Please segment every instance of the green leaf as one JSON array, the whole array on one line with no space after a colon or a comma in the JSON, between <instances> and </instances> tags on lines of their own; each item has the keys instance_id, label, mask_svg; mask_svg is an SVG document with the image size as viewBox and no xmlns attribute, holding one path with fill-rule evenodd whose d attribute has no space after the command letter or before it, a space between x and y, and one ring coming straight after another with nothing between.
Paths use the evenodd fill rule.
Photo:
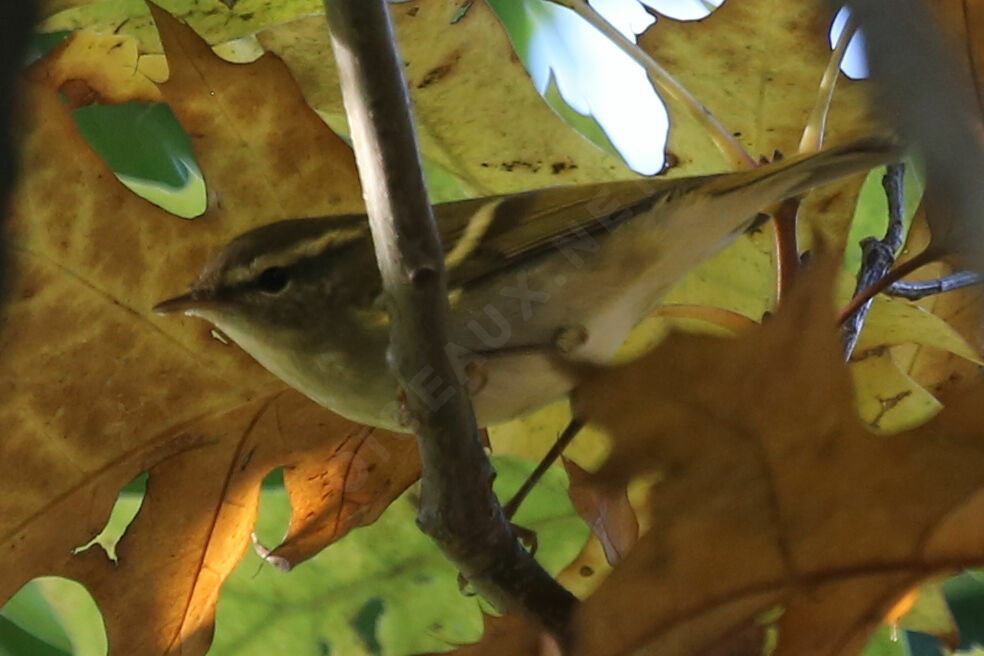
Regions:
<instances>
[{"instance_id":1,"label":"green leaf","mask_svg":"<svg viewBox=\"0 0 984 656\"><path fill-rule=\"evenodd\" d=\"M80 107L72 113L82 135L107 163L121 181L137 194L175 214L184 218L192 218L206 211L207 202L204 178L192 151L190 139L167 104L132 102L116 105L97 105Z\"/></svg>"},{"instance_id":2,"label":"green leaf","mask_svg":"<svg viewBox=\"0 0 984 656\"><path fill-rule=\"evenodd\" d=\"M984 581L975 573L968 572L950 579L943 584L944 595L960 634L960 649L965 650L984 645Z\"/></svg>"},{"instance_id":3,"label":"green leaf","mask_svg":"<svg viewBox=\"0 0 984 656\"><path fill-rule=\"evenodd\" d=\"M61 649L42 640L0 614L0 656L70 656L71 652Z\"/></svg>"},{"instance_id":4,"label":"green leaf","mask_svg":"<svg viewBox=\"0 0 984 656\"><path fill-rule=\"evenodd\" d=\"M0 614L0 654L7 653L16 656L36 653L25 648L34 645L40 654L44 654L46 648L53 654L71 654L71 643L36 582L32 581L19 590L4 606Z\"/></svg>"},{"instance_id":5,"label":"green leaf","mask_svg":"<svg viewBox=\"0 0 984 656\"><path fill-rule=\"evenodd\" d=\"M0 629L0 655L4 654L3 648L11 649L12 656L70 654L77 656L102 656L106 654L107 640L101 614L89 592L79 582L59 577L40 577L30 582L8 601L0 614L3 625ZM33 645L32 649L22 650L23 645ZM30 642L29 636L33 637L36 643Z\"/></svg>"},{"instance_id":6,"label":"green leaf","mask_svg":"<svg viewBox=\"0 0 984 656\"><path fill-rule=\"evenodd\" d=\"M413 488L390 506L374 525L358 529L317 556L284 574L250 552L227 582L219 599L215 641L209 656L249 656L276 653L305 654L385 655L390 656L448 650L450 646L477 641L482 633L482 606L477 598L461 593L455 569L416 525L415 492ZM538 560L554 574L576 557L587 540L589 528L576 514L567 495L567 477L561 468L552 468L517 514L516 522L537 532L539 541ZM282 537L289 515L289 503L283 490L265 489L256 531L262 541ZM518 458L502 457L493 459L498 474L495 488L501 499L510 497L534 466Z\"/></svg>"},{"instance_id":7,"label":"green leaf","mask_svg":"<svg viewBox=\"0 0 984 656\"><path fill-rule=\"evenodd\" d=\"M883 626L874 634L862 652L860 656L909 656L906 646L906 639L897 637L891 627L887 626Z\"/></svg>"},{"instance_id":8,"label":"green leaf","mask_svg":"<svg viewBox=\"0 0 984 656\"><path fill-rule=\"evenodd\" d=\"M39 59L62 42L72 32L69 30L60 30L58 31L32 34L28 43L27 50L24 61L25 65L30 65Z\"/></svg>"}]
</instances>

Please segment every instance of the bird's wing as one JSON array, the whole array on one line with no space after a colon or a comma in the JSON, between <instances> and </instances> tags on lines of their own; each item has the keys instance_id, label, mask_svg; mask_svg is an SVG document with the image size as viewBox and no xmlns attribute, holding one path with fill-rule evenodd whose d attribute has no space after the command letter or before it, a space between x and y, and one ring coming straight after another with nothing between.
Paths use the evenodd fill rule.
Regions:
<instances>
[{"instance_id":1,"label":"bird's wing","mask_svg":"<svg viewBox=\"0 0 984 656\"><path fill-rule=\"evenodd\" d=\"M445 251L450 288L468 287L502 270L540 256L574 240L598 235L635 216L705 183L709 176L683 179L641 179L577 186L547 188L518 194L460 201L435 206L435 214Z\"/></svg>"},{"instance_id":2,"label":"bird's wing","mask_svg":"<svg viewBox=\"0 0 984 656\"><path fill-rule=\"evenodd\" d=\"M460 288L475 284L504 269L547 253L572 240L595 236L659 205L675 201L704 186L704 198L736 196L732 192L748 187L744 199L749 207L731 207L738 215L731 220L745 221L770 204L849 174L869 169L899 157L899 145L892 139L875 137L858 140L817 153L802 154L758 168L725 174L671 179L645 178L572 187L556 187L512 195L462 201L435 206L435 213L445 250L450 286Z\"/></svg>"}]
</instances>

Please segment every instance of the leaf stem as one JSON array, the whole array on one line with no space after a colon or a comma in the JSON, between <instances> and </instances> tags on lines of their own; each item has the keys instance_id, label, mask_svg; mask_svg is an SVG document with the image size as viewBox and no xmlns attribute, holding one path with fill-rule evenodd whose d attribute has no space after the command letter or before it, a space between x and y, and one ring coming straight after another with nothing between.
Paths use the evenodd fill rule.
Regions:
<instances>
[{"instance_id":1,"label":"leaf stem","mask_svg":"<svg viewBox=\"0 0 984 656\"><path fill-rule=\"evenodd\" d=\"M840 75L840 68L849 43L857 31L857 23L852 13L848 19L839 37L820 82L817 100L811 112L804 130L799 147L799 153L814 152L822 149L828 115L837 81Z\"/></svg>"},{"instance_id":2,"label":"leaf stem","mask_svg":"<svg viewBox=\"0 0 984 656\"><path fill-rule=\"evenodd\" d=\"M852 16L847 22L830 57L820 82L817 99L805 126L799 146L799 153L817 152L822 148L829 111L844 55L851 39L858 29ZM774 216L774 220L778 270L777 281L777 305L787 295L802 265L798 240L798 223L801 198L785 200Z\"/></svg>"},{"instance_id":3,"label":"leaf stem","mask_svg":"<svg viewBox=\"0 0 984 656\"><path fill-rule=\"evenodd\" d=\"M779 206L773 217L774 222L777 259L777 304L781 304L782 300L787 296L793 285L801 267L801 258L798 240L798 221L801 199L797 197L784 200Z\"/></svg>"}]
</instances>

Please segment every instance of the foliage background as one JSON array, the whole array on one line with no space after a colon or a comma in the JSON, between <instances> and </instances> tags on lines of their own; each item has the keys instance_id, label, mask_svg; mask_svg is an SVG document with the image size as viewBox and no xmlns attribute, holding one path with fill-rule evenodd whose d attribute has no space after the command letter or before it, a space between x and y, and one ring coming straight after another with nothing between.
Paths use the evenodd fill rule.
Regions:
<instances>
[{"instance_id":1,"label":"foliage background","mask_svg":"<svg viewBox=\"0 0 984 656\"><path fill-rule=\"evenodd\" d=\"M292 652L393 654L444 649L479 638L482 622L477 600L462 600L452 570L413 526L412 488L372 526L363 528L285 576L249 553L225 586L219 604L214 654L267 653L290 646ZM535 0L511 3L490 1L534 83L549 105L601 150L578 161L578 176L593 180L628 176L628 166L642 173L658 172L668 127L663 104L636 70L620 77L611 74L616 61L601 43L594 70L586 70L588 57L572 57L571 45L592 38L572 31L584 28L554 6ZM129 188L180 216L193 219L208 205L205 183L187 137L165 105L131 104L79 107L73 114L81 132ZM105 640L94 604L84 591L61 580L45 579L28 584L0 611L0 648L11 654L105 653ZM210 22L203 11L195 27L227 56L247 61L261 46L281 43L281 55L291 64L290 43L304 44L303 34L321 18L305 19L320 3L289 2L263 13L241 2L232 20ZM462 148L445 144L440 119L422 128L431 194L436 201L543 184L551 167L523 161L532 174L518 180L507 171L508 157L484 171L462 164ZM746 315L759 316L772 300L760 292L771 287L767 266L757 268L769 239L752 237L730 251L742 266L705 267L682 285L676 298L713 305L726 301ZM588 533L567 500L565 474L556 469L517 521L539 531L542 559L554 573L576 557ZM45 29L119 25L127 16L126 32L142 42L142 64L151 78L160 77L160 47L143 4L137 0L106 0L92 4L54 3ZM920 621L934 630L947 623L945 605L956 615L962 649L969 649L980 634L980 605L984 595L978 576L970 572L926 594ZM884 215L874 175L863 192L846 243L845 269L856 267L856 234L878 234ZM536 423L548 435L567 410L558 408L498 431L503 451L529 456L538 443ZM274 478L266 482L257 530L262 543L277 543L290 515L281 483ZM870 654L939 653L940 641L906 630L894 641L887 630L876 635L868 649ZM98 540L110 551L141 503L139 480L121 493L111 520ZM342 136L347 132L336 99L318 98L319 78L306 85L302 61L291 66L319 114ZM501 486L516 486L529 465L510 456L497 460ZM939 408L930 394L914 393L908 410L899 410L899 425ZM949 350L966 356L961 340L937 324L921 332L924 340L950 343ZM596 441L587 441L574 456L597 463L606 449ZM632 89L632 98L599 106L598 97L612 97L613 87ZM651 24L637 12L623 22L625 31L640 32ZM161 3L175 13L194 14L204 3ZM60 33L38 40L39 51L52 46ZM495 140L467 135L485 148L495 149ZM748 276L722 280L721 269ZM257 39L250 36L261 26L272 26ZM633 121L618 109L640 112ZM630 0L621 4L636 11L641 6ZM913 212L919 191L909 198ZM463 16L471 10L467 2L460 7ZM424 101L420 114L431 116ZM136 141L149 147L129 148Z\"/></svg>"}]
</instances>

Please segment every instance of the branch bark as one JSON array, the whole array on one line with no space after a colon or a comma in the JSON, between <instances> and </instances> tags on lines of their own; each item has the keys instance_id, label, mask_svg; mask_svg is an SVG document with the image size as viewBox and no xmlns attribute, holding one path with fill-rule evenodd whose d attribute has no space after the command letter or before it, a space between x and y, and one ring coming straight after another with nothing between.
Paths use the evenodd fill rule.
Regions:
<instances>
[{"instance_id":1,"label":"branch bark","mask_svg":"<svg viewBox=\"0 0 984 656\"><path fill-rule=\"evenodd\" d=\"M457 566L478 592L507 612L520 613L535 620L563 640L577 600L545 572L517 540L491 488L494 473L482 447L470 399L446 355L448 301L442 248L422 177L405 80L385 0L325 0L327 16L379 267L392 319L389 362L405 392L407 408L414 420L422 458L421 497L418 524Z\"/></svg>"},{"instance_id":2,"label":"branch bark","mask_svg":"<svg viewBox=\"0 0 984 656\"><path fill-rule=\"evenodd\" d=\"M984 277L978 271L957 271L945 276L928 280L914 281L898 281L889 286L885 291L888 295L914 300L918 300L928 296L953 291L984 282Z\"/></svg>"},{"instance_id":3,"label":"branch bark","mask_svg":"<svg viewBox=\"0 0 984 656\"><path fill-rule=\"evenodd\" d=\"M896 252L902 247L904 236L904 164L898 163L888 166L883 182L888 204L888 224L885 235L881 240L871 237L864 239L861 244L863 254L855 292L856 297L886 277L894 265ZM870 298L865 301L845 319L842 330L842 342L845 360L849 360L858 341L862 327L874 300Z\"/></svg>"}]
</instances>

